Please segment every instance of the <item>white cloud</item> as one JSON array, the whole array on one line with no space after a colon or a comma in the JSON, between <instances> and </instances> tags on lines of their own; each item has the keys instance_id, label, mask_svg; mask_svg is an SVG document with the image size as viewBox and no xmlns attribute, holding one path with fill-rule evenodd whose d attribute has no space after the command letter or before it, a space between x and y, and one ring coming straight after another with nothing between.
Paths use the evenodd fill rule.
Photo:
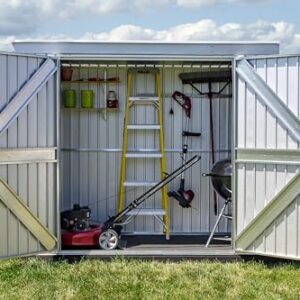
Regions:
<instances>
[{"instance_id":1,"label":"white cloud","mask_svg":"<svg viewBox=\"0 0 300 300\"><path fill-rule=\"evenodd\" d=\"M11 43L15 40L15 37L13 36L8 36L10 37L1 38L0 36L0 51L6 51L8 52L13 51L13 48Z\"/></svg>"},{"instance_id":2,"label":"white cloud","mask_svg":"<svg viewBox=\"0 0 300 300\"><path fill-rule=\"evenodd\" d=\"M213 20L209 19L205 19L198 22L179 25L165 30L155 30L132 25L123 25L115 28L108 32L92 33L86 33L81 39L96 40L107 40L111 41L122 40L154 40L177 41L264 41L275 41L281 43L281 48L283 52L293 52L300 51L300 33L297 32L294 25L286 22L276 22L258 21L254 23L245 24L233 23L227 23L219 25Z\"/></svg>"},{"instance_id":3,"label":"white cloud","mask_svg":"<svg viewBox=\"0 0 300 300\"><path fill-rule=\"evenodd\" d=\"M165 30L155 30L150 28L146 28L134 25L123 25L106 32L88 32L79 39L84 40L115 41L134 40L179 41L264 41L275 41L280 42L282 53L293 53L300 52L300 32L297 31L294 25L283 21L277 22L269 22L260 20L253 23L244 24L232 23L219 24L213 20L209 19L205 19L194 23L183 24L169 28ZM63 35L35 36L28 37L28 39L49 40L69 40L73 38L69 36ZM8 45L15 37L5 37L0 44L0 49L7 49Z\"/></svg>"},{"instance_id":4,"label":"white cloud","mask_svg":"<svg viewBox=\"0 0 300 300\"><path fill-rule=\"evenodd\" d=\"M186 7L196 7L209 6L214 5L222 1L216 0L176 0L176 5Z\"/></svg>"},{"instance_id":5,"label":"white cloud","mask_svg":"<svg viewBox=\"0 0 300 300\"><path fill-rule=\"evenodd\" d=\"M7 35L12 34L31 33L35 31L37 27L45 23L54 18L60 19L71 18L76 18L86 16L100 16L107 13L130 12L154 10L161 6L175 6L191 8L215 5L222 3L226 3L263 2L267 0L83 0L23 0L0 0L0 34Z\"/></svg>"},{"instance_id":6,"label":"white cloud","mask_svg":"<svg viewBox=\"0 0 300 300\"><path fill-rule=\"evenodd\" d=\"M206 6L210 6L220 4L243 4L247 3L251 4L252 3L262 2L266 2L269 0L176 0L172 2L176 3L174 4L182 7L193 8L202 7Z\"/></svg>"}]
</instances>

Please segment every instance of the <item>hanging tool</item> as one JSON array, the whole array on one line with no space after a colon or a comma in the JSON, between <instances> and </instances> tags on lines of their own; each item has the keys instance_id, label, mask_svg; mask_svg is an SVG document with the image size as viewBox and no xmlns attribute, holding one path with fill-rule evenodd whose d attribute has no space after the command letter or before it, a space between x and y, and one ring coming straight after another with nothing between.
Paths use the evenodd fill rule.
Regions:
<instances>
[{"instance_id":1,"label":"hanging tool","mask_svg":"<svg viewBox=\"0 0 300 300\"><path fill-rule=\"evenodd\" d=\"M170 191L168 192L168 196L173 198L177 200L178 201L180 206L184 208L188 208L191 207L191 203L194 197L194 193L191 189L187 190L185 190L185 171L181 173L180 185L179 189L176 191ZM186 159L188 150L188 145L184 143L182 151L182 165L183 167L186 163Z\"/></svg>"},{"instance_id":2,"label":"hanging tool","mask_svg":"<svg viewBox=\"0 0 300 300\"><path fill-rule=\"evenodd\" d=\"M202 133L194 132L189 132L189 122L191 117L191 113L192 103L190 98L181 92L175 91L171 97L185 110L186 116L186 127L184 131L183 129L182 135L183 139L181 156L182 160L182 165L186 164L188 149L188 137L200 137ZM180 186L177 191L169 191L168 196L173 198L178 201L180 206L184 208L188 208L191 207L191 203L194 197L194 192L190 189L185 191L185 172L181 173Z\"/></svg>"},{"instance_id":3,"label":"hanging tool","mask_svg":"<svg viewBox=\"0 0 300 300\"><path fill-rule=\"evenodd\" d=\"M215 162L215 153L214 136L213 107L212 102L214 97L230 97L233 95L221 95L225 88L230 84L232 75L230 69L227 70L217 71L200 72L180 73L179 76L183 84L188 84L202 96L207 96L209 100L209 105L210 127L210 148L212 155L212 164L216 163ZM208 83L208 92L203 92L198 88L194 85L201 83ZM212 91L212 83L221 83L223 82L225 83L219 91L215 92ZM218 206L216 193L214 190L214 212L216 216L218 212Z\"/></svg>"},{"instance_id":4,"label":"hanging tool","mask_svg":"<svg viewBox=\"0 0 300 300\"><path fill-rule=\"evenodd\" d=\"M190 118L191 112L191 108L192 106L190 97L189 97L182 93L178 91L175 91L172 95L172 99L176 101L185 111L187 117ZM170 114L173 114L173 110L171 107Z\"/></svg>"}]
</instances>

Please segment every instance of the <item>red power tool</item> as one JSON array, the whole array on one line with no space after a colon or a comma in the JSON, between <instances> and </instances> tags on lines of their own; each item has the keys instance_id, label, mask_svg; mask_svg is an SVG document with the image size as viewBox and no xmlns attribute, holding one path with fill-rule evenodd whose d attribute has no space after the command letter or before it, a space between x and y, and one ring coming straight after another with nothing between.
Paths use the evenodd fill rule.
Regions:
<instances>
[{"instance_id":1,"label":"red power tool","mask_svg":"<svg viewBox=\"0 0 300 300\"><path fill-rule=\"evenodd\" d=\"M191 110L192 106L190 97L189 97L182 93L178 91L175 91L172 95L172 97L185 111L187 117L190 118L191 114Z\"/></svg>"}]
</instances>

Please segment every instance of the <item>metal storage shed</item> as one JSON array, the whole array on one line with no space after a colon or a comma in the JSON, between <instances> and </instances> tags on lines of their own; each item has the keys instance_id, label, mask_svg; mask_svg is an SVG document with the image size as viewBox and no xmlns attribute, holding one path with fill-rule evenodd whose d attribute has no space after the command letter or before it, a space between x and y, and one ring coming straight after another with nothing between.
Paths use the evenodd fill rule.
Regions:
<instances>
[{"instance_id":1,"label":"metal storage shed","mask_svg":"<svg viewBox=\"0 0 300 300\"><path fill-rule=\"evenodd\" d=\"M217 100L213 103L217 158L231 157L233 164L233 223L223 221L218 228L219 232L226 233L232 232L233 242L229 252L227 248L199 250L199 254L246 253L299 259L300 247L298 214L299 208L299 141L300 137L299 106L299 57L278 55L279 45L274 43L177 43L143 42L139 43L89 42L14 42L15 53L0 53L0 84L2 92L0 96L0 216L1 239L0 248L0 257L23 255L47 251L61 253L59 212L75 203L88 204L98 220L102 220L117 209L114 197L118 192L119 160L122 143L123 109L119 113L68 111L61 106L61 90L66 86L80 91L85 83L62 83L58 72L62 65L71 65L77 78L86 78L98 76L118 76L121 82L114 87L123 106L126 90L126 71L128 67L143 65L154 65L162 70L165 143L168 171L180 164L181 139L180 134L185 118L180 108L174 106L174 116L169 116L170 96L175 89L182 90L193 98L192 129L203 133L200 141L191 141L191 152L202 155L201 164L189 171L187 178L197 195L193 203L195 209L185 210L170 200L171 234L192 236L196 239L211 230L216 218L212 210L212 189L208 180L199 175L211 168L208 133L208 102L180 83L178 73L196 70L221 69L224 65L232 69L232 85L226 92L232 92L232 98ZM133 225L126 228L126 233L156 234L161 232L160 224L141 216ZM128 167L132 176L153 177L156 171L144 165L143 173L137 173L135 164ZM93 89L99 106L106 92L106 88L89 83L89 89ZM135 88L151 89L151 85L141 78ZM139 114L135 113L135 118L151 118L151 113L146 110ZM137 147L149 142L134 136ZM106 255L104 250L89 253ZM86 253L80 250L68 252L75 254ZM197 255L197 248L192 254Z\"/></svg>"}]
</instances>

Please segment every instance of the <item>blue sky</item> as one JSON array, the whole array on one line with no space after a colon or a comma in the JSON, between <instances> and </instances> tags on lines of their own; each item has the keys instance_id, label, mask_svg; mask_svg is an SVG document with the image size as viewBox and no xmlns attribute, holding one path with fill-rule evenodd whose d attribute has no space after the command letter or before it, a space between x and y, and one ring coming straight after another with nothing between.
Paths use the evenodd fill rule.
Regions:
<instances>
[{"instance_id":1,"label":"blue sky","mask_svg":"<svg viewBox=\"0 0 300 300\"><path fill-rule=\"evenodd\" d=\"M300 52L300 1L294 0L161 0L62 0L0 0L0 44L4 49L13 39L71 39L108 40L177 40L194 40L198 41L205 40L240 40L279 41L282 45L282 52Z\"/></svg>"},{"instance_id":2,"label":"blue sky","mask_svg":"<svg viewBox=\"0 0 300 300\"><path fill-rule=\"evenodd\" d=\"M71 19L64 23L62 22L58 23L54 20L38 30L44 32L65 33L76 36L80 36L87 31L107 31L115 27L125 24L132 24L159 30L185 23L192 23L204 19L212 19L221 24L229 22L246 23L254 22L259 19L273 22L284 21L295 24L300 32L300 19L299 15L300 9L300 1L296 0L289 0L285 1L281 0L257 1L256 0L238 3L223 3L215 5L201 7L180 7L172 5L158 6L149 7L143 11L126 11L122 13L112 12L109 14L104 14L99 17L94 17L91 19L89 15L79 19ZM65 28L61 27L65 24Z\"/></svg>"}]
</instances>

